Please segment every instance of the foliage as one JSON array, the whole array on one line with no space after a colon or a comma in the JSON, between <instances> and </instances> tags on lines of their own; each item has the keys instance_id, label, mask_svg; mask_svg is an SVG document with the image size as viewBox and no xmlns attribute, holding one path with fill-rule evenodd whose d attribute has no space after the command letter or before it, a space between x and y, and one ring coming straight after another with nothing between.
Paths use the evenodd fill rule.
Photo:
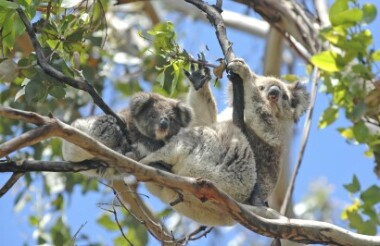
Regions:
<instances>
[{"instance_id":1,"label":"foliage","mask_svg":"<svg viewBox=\"0 0 380 246\"><path fill-rule=\"evenodd\" d=\"M33 22L33 26L48 62L68 77L82 78L82 76L94 86L101 95L112 82L118 94L117 99L141 89L140 77L122 80L114 74L121 70L129 71L135 65L118 63L115 52L125 45L110 38L106 44L116 48L104 49L106 33L111 27L107 26L104 19L110 3L104 0L91 2L74 0L52 1L22 1L12 2L0 0L0 11L1 49L4 57L0 62L0 105L41 113L43 116L51 113L56 117L70 122L84 114L94 114L95 107L86 93L69 87L43 72L37 63L36 55L31 53L33 49L25 31L24 26L16 10L20 7ZM92 245L94 238L77 228L71 228L65 219L66 209L75 190L79 188L83 195L93 191L110 193L110 189L105 189L95 180L89 180L78 174L47 174L36 173L25 175L21 188L14 202L16 210L21 212L36 204L47 204L36 209L36 213L29 214L29 225L35 228L35 243L60 245L64 242L71 245L73 240ZM10 156L12 159L19 160L30 158L37 160L61 160L61 143L57 138L27 148ZM128 228L126 235L134 245L145 245L149 237L143 225L132 219L131 215L125 213L120 215L119 221L124 228ZM32 129L31 125L1 118L0 131L0 142L6 141L22 133ZM143 76L147 84L153 84L154 78L151 71L159 62L155 56L140 56L133 54L144 66ZM96 221L108 231L111 223L115 227L116 223L110 213L106 213ZM175 86L168 89L166 94L175 89L177 93L185 90L177 69L175 76L177 80ZM116 245L125 244L125 238L120 238L120 232L114 241ZM31 196L29 190L37 189L42 196L38 197ZM165 92L165 88L156 87L160 92ZM105 215L112 220L104 222ZM108 64L114 69L106 70ZM144 76L149 73L150 77Z\"/></svg>"},{"instance_id":2,"label":"foliage","mask_svg":"<svg viewBox=\"0 0 380 246\"><path fill-rule=\"evenodd\" d=\"M311 62L321 69L324 83L324 91L331 96L330 106L324 112L320 119L319 127L323 128L333 123L339 116L339 112L344 112L346 118L352 122L351 126L338 129L342 136L352 143L359 144L364 144L368 146L367 156L377 156L380 152L380 119L379 115L380 111L379 105L380 101L380 83L378 62L380 61L380 51L372 48L374 43L370 30L364 27L375 20L377 13L376 7L372 4L360 4L355 0L336 0L329 10L331 26L321 30L320 35L322 39L328 42L330 48L312 57ZM353 205L345 210L343 218L349 220L351 228L357 228L358 232L372 235L376 234L376 226L380 224L374 206L380 202L369 194L379 197L378 191L380 188L376 185L372 186L365 191L361 191L358 179L354 176L353 182L345 187L349 192L360 194L360 202L356 199ZM368 220L363 219L364 215L370 216ZM378 161L377 171L380 164Z\"/></svg>"}]
</instances>

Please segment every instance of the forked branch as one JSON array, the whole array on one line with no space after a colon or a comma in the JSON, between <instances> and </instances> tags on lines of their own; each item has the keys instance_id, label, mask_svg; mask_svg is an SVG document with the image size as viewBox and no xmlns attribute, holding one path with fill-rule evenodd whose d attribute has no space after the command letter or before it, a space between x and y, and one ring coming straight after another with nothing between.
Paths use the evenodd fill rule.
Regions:
<instances>
[{"instance_id":1,"label":"forked branch","mask_svg":"<svg viewBox=\"0 0 380 246\"><path fill-rule=\"evenodd\" d=\"M369 236L358 234L328 223L315 221L291 219L267 219L250 212L245 206L237 202L210 182L206 180L178 176L174 174L155 169L137 162L112 150L76 129L63 123L55 118L49 118L49 121L44 125L36 129L36 133L41 127L45 127L44 139L51 137L60 137L84 149L97 158L124 172L133 173L138 180L153 182L175 190L181 191L192 194L203 201L207 200L214 203L222 209L235 220L247 228L262 235L270 237L287 239L298 242L305 243L312 243L342 245L380 245L380 236ZM21 147L17 140L11 140L0 145L0 159ZM4 108L0 107L0 116L12 118L10 113L11 109L4 110ZM19 119L26 119L30 112L18 111ZM30 138L25 146L31 142L42 141L40 137L34 135L35 139ZM26 117L20 116L24 112ZM36 115L36 117L47 118L40 116Z\"/></svg>"}]
</instances>

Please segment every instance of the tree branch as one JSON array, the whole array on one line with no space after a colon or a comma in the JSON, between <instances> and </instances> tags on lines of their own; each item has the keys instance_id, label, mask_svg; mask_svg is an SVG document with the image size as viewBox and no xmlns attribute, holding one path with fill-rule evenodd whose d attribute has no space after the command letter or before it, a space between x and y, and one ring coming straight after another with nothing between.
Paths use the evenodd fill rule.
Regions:
<instances>
[{"instance_id":1,"label":"tree branch","mask_svg":"<svg viewBox=\"0 0 380 246\"><path fill-rule=\"evenodd\" d=\"M66 76L60 71L56 69L47 62L42 50L42 48L39 42L32 26L23 10L20 7L16 9L21 19L32 42L36 55L38 64L42 69L45 73L60 81L65 84L69 85L74 88L84 91L88 92L92 98L95 104L101 108L105 114L109 114L116 118L117 123L122 131L127 141L129 141L126 124L103 100L96 91L94 87L86 80L82 81Z\"/></svg>"},{"instance_id":2,"label":"tree branch","mask_svg":"<svg viewBox=\"0 0 380 246\"><path fill-rule=\"evenodd\" d=\"M104 163L94 160L87 160L80 162L75 163L64 161L46 161L26 160L21 161L0 161L0 173L7 172L18 172L22 173L27 172L41 171L48 172L78 172L83 171L100 168L101 167L105 167Z\"/></svg>"},{"instance_id":3,"label":"tree branch","mask_svg":"<svg viewBox=\"0 0 380 246\"><path fill-rule=\"evenodd\" d=\"M0 190L0 198L6 193L10 190L10 189L23 175L23 173L13 173L11 177L9 179ZM0 170L2 165L0 164ZM0 162L1 163L1 160Z\"/></svg>"},{"instance_id":4,"label":"tree branch","mask_svg":"<svg viewBox=\"0 0 380 246\"><path fill-rule=\"evenodd\" d=\"M195 6L202 11L207 14L208 19L215 29L217 38L220 46L225 57L227 64L232 61L235 57L232 48L232 43L228 39L226 34L226 30L224 22L220 12L219 6L216 8L200 0L185 0L185 1ZM233 123L242 130L243 133L245 133L244 113L244 106L245 108L244 99L244 89L242 79L237 75L230 74L229 78L232 82L233 94ZM221 6L221 1L217 3Z\"/></svg>"},{"instance_id":5,"label":"tree branch","mask_svg":"<svg viewBox=\"0 0 380 246\"><path fill-rule=\"evenodd\" d=\"M138 180L154 182L169 188L192 194L200 200L213 202L222 209L235 220L247 228L262 235L277 238L281 238L303 243L312 243L342 245L354 246L359 245L380 245L380 236L369 236L358 234L328 223L313 221L293 219L268 219L257 215L248 210L245 205L238 203L225 193L219 189L209 181L199 178L183 177L156 169L139 163L108 148L94 139L74 128L54 118L51 118L45 129L49 132L44 135L45 138L53 136L60 137L84 149L97 158L122 171L133 173ZM9 141L0 145L0 158L8 154L8 151L17 151L16 145L13 149L9 147ZM35 142L35 139L29 139L30 142ZM2 115L2 111L0 107L0 116ZM4 147L8 150L3 152ZM25 111L25 116L29 113Z\"/></svg>"},{"instance_id":6,"label":"tree branch","mask_svg":"<svg viewBox=\"0 0 380 246\"><path fill-rule=\"evenodd\" d=\"M166 245L176 245L176 244L171 234L156 218L150 210L141 199L136 191L137 187L132 185L127 185L122 181L117 180L112 182L111 187L113 188L116 195L120 203L126 210L130 210L135 218L145 224L146 227L153 237L162 242ZM125 204L128 204L128 209L127 207Z\"/></svg>"},{"instance_id":7,"label":"tree branch","mask_svg":"<svg viewBox=\"0 0 380 246\"><path fill-rule=\"evenodd\" d=\"M301 165L304 153L306 147L311 126L313 112L314 110L317 92L318 88L318 84L319 72L317 67L314 68L312 75L312 90L310 101L310 108L307 113L305 122L304 127L301 145L298 156L296 165L293 172L283 203L281 207L280 213L285 214L291 201L293 190L294 192L295 180Z\"/></svg>"}]
</instances>

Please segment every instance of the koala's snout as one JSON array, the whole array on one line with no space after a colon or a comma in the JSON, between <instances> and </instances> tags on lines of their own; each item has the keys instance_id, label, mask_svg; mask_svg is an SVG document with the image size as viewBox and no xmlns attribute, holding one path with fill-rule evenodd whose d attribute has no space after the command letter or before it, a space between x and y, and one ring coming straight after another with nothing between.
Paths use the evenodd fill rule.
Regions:
<instances>
[{"instance_id":1,"label":"koala's snout","mask_svg":"<svg viewBox=\"0 0 380 246\"><path fill-rule=\"evenodd\" d=\"M280 93L281 92L279 87L274 85L270 87L268 91L268 96L269 100L276 101L277 101L278 97L279 97Z\"/></svg>"},{"instance_id":2,"label":"koala's snout","mask_svg":"<svg viewBox=\"0 0 380 246\"><path fill-rule=\"evenodd\" d=\"M159 123L159 127L161 130L165 130L168 129L169 125L169 120L166 118L161 118Z\"/></svg>"}]
</instances>

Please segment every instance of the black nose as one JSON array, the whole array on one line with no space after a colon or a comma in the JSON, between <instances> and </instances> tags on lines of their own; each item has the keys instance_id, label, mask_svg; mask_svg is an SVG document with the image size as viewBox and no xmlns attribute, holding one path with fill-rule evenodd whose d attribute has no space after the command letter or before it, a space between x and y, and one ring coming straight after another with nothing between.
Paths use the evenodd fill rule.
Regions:
<instances>
[{"instance_id":1,"label":"black nose","mask_svg":"<svg viewBox=\"0 0 380 246\"><path fill-rule=\"evenodd\" d=\"M169 126L169 122L167 118L164 118L160 120L159 125L160 129L166 130Z\"/></svg>"},{"instance_id":2,"label":"black nose","mask_svg":"<svg viewBox=\"0 0 380 246\"><path fill-rule=\"evenodd\" d=\"M277 86L271 86L268 91L268 96L272 99L277 99L280 93L280 88Z\"/></svg>"}]
</instances>

